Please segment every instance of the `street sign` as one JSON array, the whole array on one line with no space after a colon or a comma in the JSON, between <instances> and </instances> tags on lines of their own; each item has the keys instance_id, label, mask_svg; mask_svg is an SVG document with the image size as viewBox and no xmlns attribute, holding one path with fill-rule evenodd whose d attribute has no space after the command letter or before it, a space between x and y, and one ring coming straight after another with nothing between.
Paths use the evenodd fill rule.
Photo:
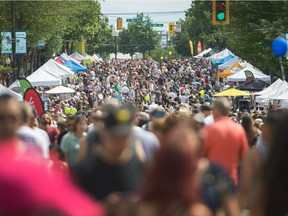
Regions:
<instances>
[{"instance_id":1,"label":"street sign","mask_svg":"<svg viewBox=\"0 0 288 216\"><path fill-rule=\"evenodd\" d=\"M177 22L179 23L176 23L176 25L175 32L180 33L181 31L181 23Z\"/></svg>"},{"instance_id":2,"label":"street sign","mask_svg":"<svg viewBox=\"0 0 288 216\"><path fill-rule=\"evenodd\" d=\"M160 24L154 23L149 25L152 27L163 27L164 25L165 24Z\"/></svg>"},{"instance_id":3,"label":"street sign","mask_svg":"<svg viewBox=\"0 0 288 216\"><path fill-rule=\"evenodd\" d=\"M142 22L142 18L133 18L131 19L126 19L126 22Z\"/></svg>"}]
</instances>

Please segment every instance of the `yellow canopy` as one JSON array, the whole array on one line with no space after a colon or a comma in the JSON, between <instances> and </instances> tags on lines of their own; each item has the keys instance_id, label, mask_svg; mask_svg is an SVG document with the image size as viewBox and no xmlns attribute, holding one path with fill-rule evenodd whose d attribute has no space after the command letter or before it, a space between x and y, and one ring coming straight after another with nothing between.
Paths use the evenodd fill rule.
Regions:
<instances>
[{"instance_id":1,"label":"yellow canopy","mask_svg":"<svg viewBox=\"0 0 288 216\"><path fill-rule=\"evenodd\" d=\"M234 88L230 88L228 89L213 95L214 97L218 97L233 96L250 96L251 94L244 91L241 91Z\"/></svg>"},{"instance_id":2,"label":"yellow canopy","mask_svg":"<svg viewBox=\"0 0 288 216\"><path fill-rule=\"evenodd\" d=\"M223 72L217 74L218 77L222 77L224 78L229 76L233 74L238 71L242 70L243 68L238 62L236 63L229 68L227 69Z\"/></svg>"}]
</instances>

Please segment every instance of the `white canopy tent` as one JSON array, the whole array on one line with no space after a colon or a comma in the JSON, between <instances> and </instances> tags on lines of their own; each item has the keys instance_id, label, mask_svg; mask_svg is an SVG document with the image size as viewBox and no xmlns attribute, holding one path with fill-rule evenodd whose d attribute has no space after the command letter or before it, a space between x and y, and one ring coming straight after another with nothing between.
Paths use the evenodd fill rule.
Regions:
<instances>
[{"instance_id":1,"label":"white canopy tent","mask_svg":"<svg viewBox=\"0 0 288 216\"><path fill-rule=\"evenodd\" d=\"M270 76L269 76L254 68L250 67L247 67L234 74L227 77L227 81L232 82L245 82L247 80L246 73L247 71L251 72L254 76L254 78L257 78L266 82L270 82Z\"/></svg>"},{"instance_id":2,"label":"white canopy tent","mask_svg":"<svg viewBox=\"0 0 288 216\"><path fill-rule=\"evenodd\" d=\"M283 82L279 77L277 80L268 87L267 88L262 90L262 91L257 92L252 95L256 96L259 96L264 95L273 91L277 90L279 87L279 85Z\"/></svg>"},{"instance_id":3,"label":"white canopy tent","mask_svg":"<svg viewBox=\"0 0 288 216\"><path fill-rule=\"evenodd\" d=\"M197 58L201 58L205 55L212 51L212 50L213 49L209 48L204 50L203 51L195 56L193 57Z\"/></svg>"},{"instance_id":4,"label":"white canopy tent","mask_svg":"<svg viewBox=\"0 0 288 216\"><path fill-rule=\"evenodd\" d=\"M98 56L95 54L93 54L93 58L97 61L103 62L103 59ZM131 56L130 57L131 59Z\"/></svg>"},{"instance_id":5,"label":"white canopy tent","mask_svg":"<svg viewBox=\"0 0 288 216\"><path fill-rule=\"evenodd\" d=\"M273 91L267 92L267 93L260 96L256 97L255 101L259 103L259 102L267 100L274 99L272 98L277 99L274 97L276 97L287 92L288 90L288 83L286 81L282 81L280 85L279 84L277 90L276 87Z\"/></svg>"},{"instance_id":6,"label":"white canopy tent","mask_svg":"<svg viewBox=\"0 0 288 216\"><path fill-rule=\"evenodd\" d=\"M52 75L55 75L61 78L63 78L70 77L74 75L74 72L72 71L67 67L63 65L62 65L55 61L51 59L45 63L45 64L40 67L42 69L48 73Z\"/></svg>"},{"instance_id":7,"label":"white canopy tent","mask_svg":"<svg viewBox=\"0 0 288 216\"><path fill-rule=\"evenodd\" d=\"M69 56L77 60L82 61L88 59L86 58L82 55L79 53L75 51L76 52L74 52Z\"/></svg>"},{"instance_id":8,"label":"white canopy tent","mask_svg":"<svg viewBox=\"0 0 288 216\"><path fill-rule=\"evenodd\" d=\"M33 86L57 86L61 85L61 78L57 76L52 75L43 70L43 69L40 68L26 78L31 84Z\"/></svg>"},{"instance_id":9,"label":"white canopy tent","mask_svg":"<svg viewBox=\"0 0 288 216\"><path fill-rule=\"evenodd\" d=\"M228 61L223 64L219 65L218 68L220 70L225 70L229 68L235 64L236 63L241 61L239 57L237 56L235 56L235 57Z\"/></svg>"},{"instance_id":10,"label":"white canopy tent","mask_svg":"<svg viewBox=\"0 0 288 216\"><path fill-rule=\"evenodd\" d=\"M45 92L47 94L64 94L71 93L75 93L75 90L74 89L63 86L60 86L56 87Z\"/></svg>"},{"instance_id":11,"label":"white canopy tent","mask_svg":"<svg viewBox=\"0 0 288 216\"><path fill-rule=\"evenodd\" d=\"M19 94L13 91L6 87L1 84L0 85L0 95L6 94L10 95L20 101L23 101L23 99L22 95Z\"/></svg>"},{"instance_id":12,"label":"white canopy tent","mask_svg":"<svg viewBox=\"0 0 288 216\"><path fill-rule=\"evenodd\" d=\"M234 55L231 51L226 48L227 49L225 49L222 51L218 53L214 54L208 58L210 58L210 60L217 61L222 59L230 55Z\"/></svg>"},{"instance_id":13,"label":"white canopy tent","mask_svg":"<svg viewBox=\"0 0 288 216\"><path fill-rule=\"evenodd\" d=\"M69 56L65 53L63 53L60 55L60 59L63 59L65 64L66 61L68 61L70 60L78 64L80 64L80 62L73 58Z\"/></svg>"}]
</instances>

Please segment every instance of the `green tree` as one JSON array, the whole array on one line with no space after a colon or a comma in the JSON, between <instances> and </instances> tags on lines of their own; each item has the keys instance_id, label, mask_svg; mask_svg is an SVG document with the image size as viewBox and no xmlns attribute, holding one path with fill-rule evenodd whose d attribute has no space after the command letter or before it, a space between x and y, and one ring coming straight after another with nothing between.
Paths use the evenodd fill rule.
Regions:
<instances>
[{"instance_id":1,"label":"green tree","mask_svg":"<svg viewBox=\"0 0 288 216\"><path fill-rule=\"evenodd\" d=\"M160 41L160 37L157 32L151 26L152 20L147 16L142 15L144 14L138 14L137 17L142 19L142 22L129 23L128 26L127 30L123 29L121 33L119 35L119 43L120 51L131 54L132 53L139 52L143 53L143 57L144 57L146 52L150 50L150 51L154 49L159 45Z\"/></svg>"}]
</instances>

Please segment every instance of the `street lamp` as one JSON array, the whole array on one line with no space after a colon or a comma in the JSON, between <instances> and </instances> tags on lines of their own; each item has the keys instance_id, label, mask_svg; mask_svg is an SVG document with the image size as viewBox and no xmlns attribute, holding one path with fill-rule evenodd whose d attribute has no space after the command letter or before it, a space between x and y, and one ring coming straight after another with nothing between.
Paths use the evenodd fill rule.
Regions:
<instances>
[{"instance_id":1,"label":"street lamp","mask_svg":"<svg viewBox=\"0 0 288 216\"><path fill-rule=\"evenodd\" d=\"M5 64L8 66L10 66L11 62L11 59L8 57L6 57L5 60Z\"/></svg>"}]
</instances>

